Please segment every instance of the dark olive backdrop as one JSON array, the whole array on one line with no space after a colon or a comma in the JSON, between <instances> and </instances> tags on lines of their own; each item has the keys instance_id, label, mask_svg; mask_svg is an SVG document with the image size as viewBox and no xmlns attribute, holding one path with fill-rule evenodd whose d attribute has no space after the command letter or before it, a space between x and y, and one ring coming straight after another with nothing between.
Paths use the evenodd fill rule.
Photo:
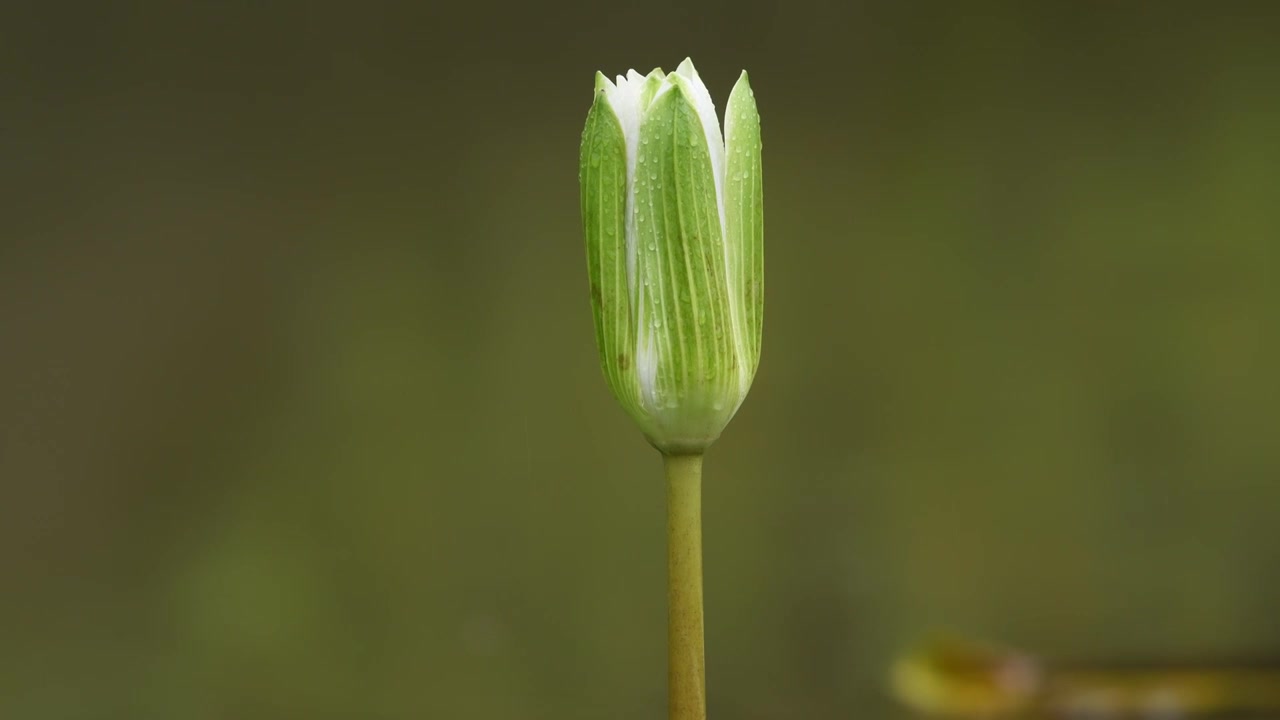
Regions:
<instances>
[{"instance_id":1,"label":"dark olive backdrop","mask_svg":"<svg viewBox=\"0 0 1280 720\"><path fill-rule=\"evenodd\" d=\"M577 202L577 147L596 72L672 67L691 54L720 105L741 68L749 69L764 121L767 277L765 357L747 403L708 458L705 515L710 708L716 719L896 717L883 680L897 650L934 630L1012 642L1056 658L1280 654L1280 5L1273 3L904 3L508 4L29 3L0 12L0 178L0 716L29 719L96 718L662 718L665 706L663 501L659 459L612 400L595 361Z\"/></svg>"}]
</instances>

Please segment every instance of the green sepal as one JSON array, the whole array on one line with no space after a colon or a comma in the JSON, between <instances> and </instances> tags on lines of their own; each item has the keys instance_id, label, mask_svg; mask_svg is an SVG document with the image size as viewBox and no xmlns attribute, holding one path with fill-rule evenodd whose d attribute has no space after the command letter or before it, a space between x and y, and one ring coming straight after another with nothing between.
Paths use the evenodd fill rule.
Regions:
<instances>
[{"instance_id":1,"label":"green sepal","mask_svg":"<svg viewBox=\"0 0 1280 720\"><path fill-rule=\"evenodd\" d=\"M637 387L634 369L635 334L627 268L626 229L627 166L625 141L621 125L605 94L609 81L597 72L595 99L587 117L580 148L581 211L586 243L591 302L597 345L603 372L611 389L624 407L634 415L637 408Z\"/></svg>"},{"instance_id":2,"label":"green sepal","mask_svg":"<svg viewBox=\"0 0 1280 720\"><path fill-rule=\"evenodd\" d=\"M726 167L724 193L728 242L732 256L731 266L735 269L732 284L738 301L737 308L743 329L748 384L755 373L761 353L764 291L763 252L762 149L759 115L747 73L743 71L731 93L725 111Z\"/></svg>"},{"instance_id":3,"label":"green sepal","mask_svg":"<svg viewBox=\"0 0 1280 720\"><path fill-rule=\"evenodd\" d=\"M641 125L635 177L636 237L636 275L640 282L637 327L640 350L651 347L653 356L638 366L640 374L651 371L651 378L639 377L641 399L649 413L646 435L666 452L700 451L714 441L735 410L745 389L740 384L725 254L714 173L706 135L683 78L673 75L674 83L651 102Z\"/></svg>"}]
</instances>

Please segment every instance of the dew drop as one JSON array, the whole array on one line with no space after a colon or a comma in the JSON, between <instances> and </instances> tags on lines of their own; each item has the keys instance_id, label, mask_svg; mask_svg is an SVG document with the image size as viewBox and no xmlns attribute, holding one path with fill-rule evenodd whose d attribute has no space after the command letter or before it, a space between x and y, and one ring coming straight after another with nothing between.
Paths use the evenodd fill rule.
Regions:
<instances>
[{"instance_id":1,"label":"dew drop","mask_svg":"<svg viewBox=\"0 0 1280 720\"><path fill-rule=\"evenodd\" d=\"M650 179L652 180L656 180L658 176L657 175L656 171L654 171L650 173Z\"/></svg>"}]
</instances>

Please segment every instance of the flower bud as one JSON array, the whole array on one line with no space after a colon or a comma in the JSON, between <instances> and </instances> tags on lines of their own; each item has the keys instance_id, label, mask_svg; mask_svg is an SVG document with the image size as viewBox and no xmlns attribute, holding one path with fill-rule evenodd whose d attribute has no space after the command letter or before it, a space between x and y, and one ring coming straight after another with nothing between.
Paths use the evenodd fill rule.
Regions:
<instances>
[{"instance_id":1,"label":"flower bud","mask_svg":"<svg viewBox=\"0 0 1280 720\"><path fill-rule=\"evenodd\" d=\"M580 165L581 199L596 340L604 374L614 394L654 446L668 454L700 453L715 440L745 399L760 359L763 311L763 228L760 124L753 94L744 71L731 93L726 110L723 138L712 99L689 59L670 75L656 69L645 77L632 70L612 82L597 72L595 97L582 138Z\"/></svg>"}]
</instances>

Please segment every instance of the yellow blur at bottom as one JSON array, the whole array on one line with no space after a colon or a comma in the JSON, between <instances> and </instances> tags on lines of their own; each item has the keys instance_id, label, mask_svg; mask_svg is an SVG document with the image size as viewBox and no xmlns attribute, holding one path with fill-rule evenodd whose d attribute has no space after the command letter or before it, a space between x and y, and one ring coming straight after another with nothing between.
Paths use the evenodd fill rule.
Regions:
<instances>
[{"instance_id":1,"label":"yellow blur at bottom","mask_svg":"<svg viewBox=\"0 0 1280 720\"><path fill-rule=\"evenodd\" d=\"M933 644L901 658L892 666L892 688L898 700L924 715L959 718L1207 718L1238 714L1280 712L1280 668L1253 669L1220 667L1193 669L1149 669L1053 668L1022 652L979 643L953 641Z\"/></svg>"}]
</instances>

